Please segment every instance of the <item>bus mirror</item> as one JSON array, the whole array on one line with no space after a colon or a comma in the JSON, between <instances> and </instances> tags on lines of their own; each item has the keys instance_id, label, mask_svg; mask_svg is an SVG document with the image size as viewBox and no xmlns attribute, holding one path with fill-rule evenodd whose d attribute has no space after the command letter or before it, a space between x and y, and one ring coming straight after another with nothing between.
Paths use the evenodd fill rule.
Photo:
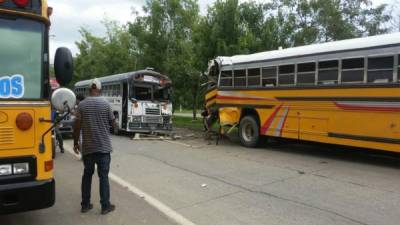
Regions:
<instances>
[{"instance_id":1,"label":"bus mirror","mask_svg":"<svg viewBox=\"0 0 400 225\"><path fill-rule=\"evenodd\" d=\"M70 112L71 109L75 106L76 102L76 97L74 93L74 92L69 89L65 88L59 88L54 91L52 95L51 100L52 105L57 111L62 112Z\"/></svg>"},{"instance_id":2,"label":"bus mirror","mask_svg":"<svg viewBox=\"0 0 400 225\"><path fill-rule=\"evenodd\" d=\"M72 79L73 71L73 60L71 51L67 48L63 47L57 49L55 56L54 64L54 68L57 81L60 85L64 86L68 84Z\"/></svg>"}]
</instances>

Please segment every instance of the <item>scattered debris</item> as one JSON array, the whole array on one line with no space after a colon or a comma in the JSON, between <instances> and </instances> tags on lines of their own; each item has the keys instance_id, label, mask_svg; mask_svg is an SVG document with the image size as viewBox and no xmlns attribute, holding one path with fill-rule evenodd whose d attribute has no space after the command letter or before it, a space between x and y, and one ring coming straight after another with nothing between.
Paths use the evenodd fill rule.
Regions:
<instances>
[{"instance_id":1,"label":"scattered debris","mask_svg":"<svg viewBox=\"0 0 400 225\"><path fill-rule=\"evenodd\" d=\"M134 137L130 138L133 140L174 140L182 138L179 136L174 133L165 133L167 134L157 133L147 134L135 133Z\"/></svg>"}]
</instances>

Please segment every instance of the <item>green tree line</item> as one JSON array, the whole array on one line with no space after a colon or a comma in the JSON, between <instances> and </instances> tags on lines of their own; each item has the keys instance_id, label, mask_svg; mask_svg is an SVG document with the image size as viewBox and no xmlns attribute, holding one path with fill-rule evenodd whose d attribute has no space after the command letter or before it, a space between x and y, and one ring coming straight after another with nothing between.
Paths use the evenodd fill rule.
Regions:
<instances>
[{"instance_id":1,"label":"green tree line","mask_svg":"<svg viewBox=\"0 0 400 225\"><path fill-rule=\"evenodd\" d=\"M206 15L200 15L198 0L147 0L141 13L133 12L136 16L134 20L122 25L105 19L106 36L102 37L96 37L84 28L79 29L83 40L76 42L80 52L75 59L75 81L138 70L151 67L160 72L169 76L173 82L173 100L175 107L181 105L186 108L192 108L194 111L202 105L203 97L200 84L206 80L202 75L206 71L208 61L217 56L229 56L239 54L246 54L258 52L311 44L379 34L390 32L391 15L386 4L373 6L371 0L273 0L262 3L252 1L240 3L236 0L216 0L212 5L208 7Z\"/></svg>"}]
</instances>

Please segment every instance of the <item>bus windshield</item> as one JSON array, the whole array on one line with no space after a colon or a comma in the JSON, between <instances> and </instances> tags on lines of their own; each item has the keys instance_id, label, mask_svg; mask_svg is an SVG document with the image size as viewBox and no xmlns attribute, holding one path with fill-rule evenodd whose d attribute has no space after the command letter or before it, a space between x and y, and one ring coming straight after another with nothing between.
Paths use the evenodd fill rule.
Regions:
<instances>
[{"instance_id":1,"label":"bus windshield","mask_svg":"<svg viewBox=\"0 0 400 225\"><path fill-rule=\"evenodd\" d=\"M152 99L152 87L150 86L137 86L135 85L133 89L134 89L132 98L135 98L137 100L151 101Z\"/></svg>"},{"instance_id":2,"label":"bus windshield","mask_svg":"<svg viewBox=\"0 0 400 225\"><path fill-rule=\"evenodd\" d=\"M170 88L168 87L155 87L154 96L154 100L157 101L168 101L170 96Z\"/></svg>"},{"instance_id":3,"label":"bus windshield","mask_svg":"<svg viewBox=\"0 0 400 225\"><path fill-rule=\"evenodd\" d=\"M132 94L133 93L131 97L137 100L148 101L168 101L170 96L169 89L171 88L167 87L154 86L146 85L134 85Z\"/></svg>"},{"instance_id":4,"label":"bus windshield","mask_svg":"<svg viewBox=\"0 0 400 225\"><path fill-rule=\"evenodd\" d=\"M10 19L0 18L0 36L2 41L0 43L0 99L40 99L42 91L42 69L43 35L44 25L38 22L24 19Z\"/></svg>"}]
</instances>

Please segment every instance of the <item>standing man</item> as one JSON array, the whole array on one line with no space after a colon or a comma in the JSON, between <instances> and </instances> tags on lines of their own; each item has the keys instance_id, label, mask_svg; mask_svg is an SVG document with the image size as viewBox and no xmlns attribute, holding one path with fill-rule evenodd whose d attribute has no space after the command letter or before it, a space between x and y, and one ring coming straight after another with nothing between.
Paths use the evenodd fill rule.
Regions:
<instances>
[{"instance_id":1,"label":"standing man","mask_svg":"<svg viewBox=\"0 0 400 225\"><path fill-rule=\"evenodd\" d=\"M111 158L110 154L112 150L110 135L110 124L114 125L115 119L110 105L104 98L100 97L101 87L101 82L97 79L93 79L89 85L89 97L79 103L77 113L74 132L74 150L76 154L82 153L82 155L84 166L84 172L82 178L82 182L81 189L82 193L81 212L85 213L94 208L90 201L91 193L92 176L95 169L95 164L97 164L97 170L100 182L100 192L101 214L106 214L115 210L115 205L110 203L110 188L108 176ZM80 149L79 142L79 137L82 129L82 149Z\"/></svg>"}]
</instances>

